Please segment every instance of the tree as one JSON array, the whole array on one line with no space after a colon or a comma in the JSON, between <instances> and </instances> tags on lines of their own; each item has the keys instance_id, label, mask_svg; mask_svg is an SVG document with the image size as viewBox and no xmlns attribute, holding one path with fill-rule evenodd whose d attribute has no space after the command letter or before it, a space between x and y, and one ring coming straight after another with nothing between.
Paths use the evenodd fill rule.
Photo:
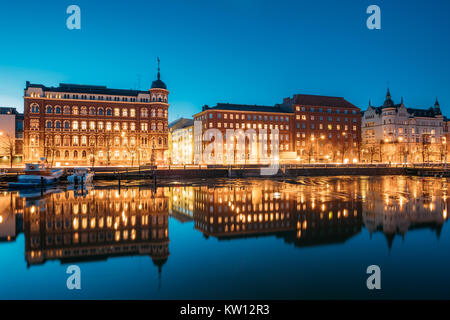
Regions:
<instances>
[{"instance_id":1,"label":"tree","mask_svg":"<svg viewBox=\"0 0 450 320\"><path fill-rule=\"evenodd\" d=\"M56 145L55 145L53 137L49 136L48 136L44 138L44 146L43 144L44 152L44 158L45 156L47 163L48 161L49 158L50 160L50 166L53 166L53 164L55 156L57 149Z\"/></svg>"},{"instance_id":2,"label":"tree","mask_svg":"<svg viewBox=\"0 0 450 320\"><path fill-rule=\"evenodd\" d=\"M422 162L424 163L429 160L430 144L429 138L429 134L423 134L422 137L421 146Z\"/></svg>"},{"instance_id":3,"label":"tree","mask_svg":"<svg viewBox=\"0 0 450 320\"><path fill-rule=\"evenodd\" d=\"M377 149L375 145L372 145L367 148L367 151L369 155L370 163L373 163L373 159L375 155L376 153L377 155Z\"/></svg>"},{"instance_id":4,"label":"tree","mask_svg":"<svg viewBox=\"0 0 450 320\"><path fill-rule=\"evenodd\" d=\"M7 134L6 136L2 136L0 139L1 139L0 150L9 157L10 166L12 169L14 157L16 152L15 139L9 135Z\"/></svg>"}]
</instances>

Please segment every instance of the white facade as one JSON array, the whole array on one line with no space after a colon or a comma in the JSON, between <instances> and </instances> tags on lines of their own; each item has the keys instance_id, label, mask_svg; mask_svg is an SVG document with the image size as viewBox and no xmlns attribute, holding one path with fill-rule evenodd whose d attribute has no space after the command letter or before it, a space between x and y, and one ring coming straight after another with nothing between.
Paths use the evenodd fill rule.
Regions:
<instances>
[{"instance_id":1,"label":"white facade","mask_svg":"<svg viewBox=\"0 0 450 320\"><path fill-rule=\"evenodd\" d=\"M407 108L402 100L400 104L394 104L388 91L385 103L379 107L374 107L370 105L363 115L362 120L362 133L363 151L366 161L397 162L417 162L438 161L442 160L443 147L446 143L445 120L441 113L439 104L436 100L435 106L428 109L423 109Z\"/></svg>"}]
</instances>

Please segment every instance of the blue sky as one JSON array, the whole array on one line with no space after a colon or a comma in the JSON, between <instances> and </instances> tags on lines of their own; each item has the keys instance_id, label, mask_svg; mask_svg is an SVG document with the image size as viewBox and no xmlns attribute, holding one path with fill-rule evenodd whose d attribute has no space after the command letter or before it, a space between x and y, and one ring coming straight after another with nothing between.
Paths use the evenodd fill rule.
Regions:
<instances>
[{"instance_id":1,"label":"blue sky","mask_svg":"<svg viewBox=\"0 0 450 320\"><path fill-rule=\"evenodd\" d=\"M395 102L402 96L409 107L430 107L437 95L444 113L450 116L450 37L450 1L440 0L376 0L316 1L216 0L144 0L110 1L80 0L28 1L1 1L0 9L0 106L13 106L23 111L23 89L27 80L51 86L66 83L105 85L114 88L137 88L140 75L140 89L147 89L156 76L156 57L160 56L162 77L171 92L169 113L170 121L181 116L189 117L199 111L204 104L212 105L218 102L273 105L296 93L304 93L343 96L355 105L365 109L370 98L374 104L382 104L388 81ZM82 30L67 30L66 25L66 8L73 3L81 7ZM371 3L381 7L381 30L368 30L366 26L366 9Z\"/></svg>"}]
</instances>

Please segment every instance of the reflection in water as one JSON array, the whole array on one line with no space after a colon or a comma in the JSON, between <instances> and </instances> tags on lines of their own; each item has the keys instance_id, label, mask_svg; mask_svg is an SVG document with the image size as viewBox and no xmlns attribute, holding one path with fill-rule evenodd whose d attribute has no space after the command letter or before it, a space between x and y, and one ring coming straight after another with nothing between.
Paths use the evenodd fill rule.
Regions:
<instances>
[{"instance_id":1,"label":"reflection in water","mask_svg":"<svg viewBox=\"0 0 450 320\"><path fill-rule=\"evenodd\" d=\"M359 233L364 226L370 233L383 232L386 236L389 249L396 234L404 238L409 229L430 228L439 236L442 227L447 218L447 183L445 179L423 179L403 177L355 178L342 177L338 178L304 178L285 182L263 181L233 181L214 186L196 186L162 187L155 190L135 187L119 190L111 188L90 190L81 195L78 191L48 190L42 193L20 193L16 192L0 194L0 241L14 241L19 232L25 233L25 257L28 265L41 264L48 260L57 259L64 263L105 259L117 256L148 255L159 268L167 261L169 254L168 218L169 214L181 222L194 222L194 228L208 237L215 237L220 240L273 235L289 244L299 247L342 243Z\"/></svg>"}]
</instances>

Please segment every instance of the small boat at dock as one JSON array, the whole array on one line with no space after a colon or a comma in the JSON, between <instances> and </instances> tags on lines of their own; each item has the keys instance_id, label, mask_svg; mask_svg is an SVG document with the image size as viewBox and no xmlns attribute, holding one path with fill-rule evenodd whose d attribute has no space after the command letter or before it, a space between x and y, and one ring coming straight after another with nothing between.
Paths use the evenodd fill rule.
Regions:
<instances>
[{"instance_id":1,"label":"small boat at dock","mask_svg":"<svg viewBox=\"0 0 450 320\"><path fill-rule=\"evenodd\" d=\"M73 170L73 174L68 176L67 179L69 183L77 185L77 184L81 184L81 185L85 184L89 184L93 182L94 174L89 168L74 168Z\"/></svg>"},{"instance_id":2,"label":"small boat at dock","mask_svg":"<svg viewBox=\"0 0 450 320\"><path fill-rule=\"evenodd\" d=\"M63 169L52 169L48 167L43 163L38 164L26 164L25 171L23 175L18 175L18 182L10 182L7 186L14 188L28 188L51 185L59 181L63 174Z\"/></svg>"}]
</instances>

